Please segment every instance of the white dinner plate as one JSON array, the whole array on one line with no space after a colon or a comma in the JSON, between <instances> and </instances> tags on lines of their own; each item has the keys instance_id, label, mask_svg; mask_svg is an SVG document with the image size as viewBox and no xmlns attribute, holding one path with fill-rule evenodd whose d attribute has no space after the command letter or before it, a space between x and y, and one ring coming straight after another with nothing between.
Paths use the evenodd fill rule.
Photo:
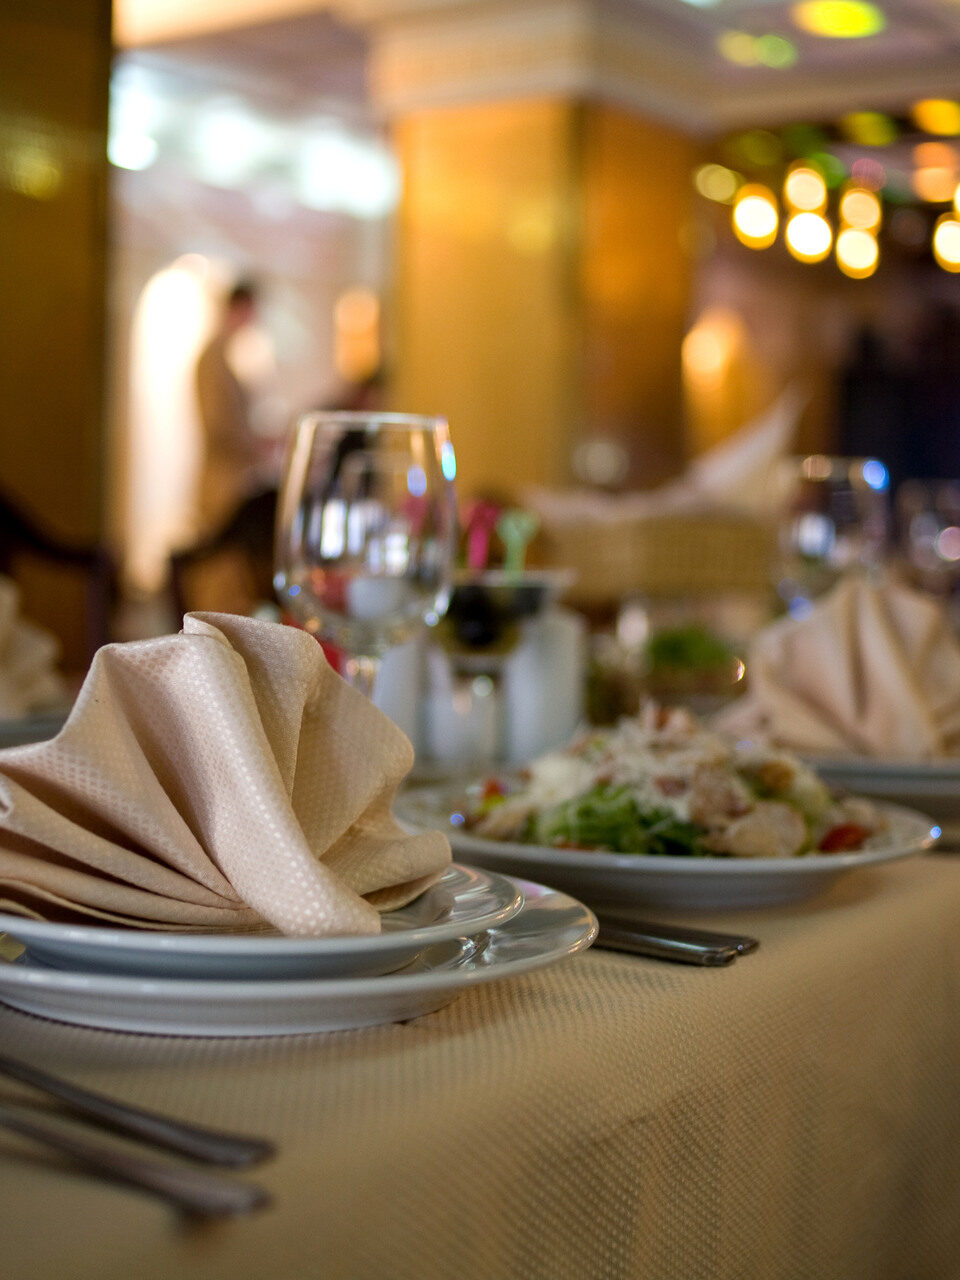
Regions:
<instances>
[{"instance_id":1,"label":"white dinner plate","mask_svg":"<svg viewBox=\"0 0 960 1280\"><path fill-rule=\"evenodd\" d=\"M895 761L852 756L831 758L813 758L808 761L829 786L842 788L858 794L920 808L942 826L960 824L960 759L945 759L927 762Z\"/></svg>"},{"instance_id":2,"label":"white dinner plate","mask_svg":"<svg viewBox=\"0 0 960 1280\"><path fill-rule=\"evenodd\" d=\"M341 1030L405 1020L436 1010L470 987L523 974L584 950L596 937L597 922L589 910L571 897L538 884L519 882L524 907L502 926L472 939L448 940L428 949L403 971L385 976L303 980L249 981L175 980L61 971L20 959L0 962L0 1000L20 1010L61 1021L112 1030L184 1036L267 1036Z\"/></svg>"},{"instance_id":3,"label":"white dinner plate","mask_svg":"<svg viewBox=\"0 0 960 1280\"><path fill-rule=\"evenodd\" d=\"M462 783L446 787L420 788L405 793L396 807L397 816L412 830L435 828L444 830L457 854L477 863L512 875L535 876L577 895L592 906L639 905L678 909L735 909L789 903L816 895L849 870L916 854L935 843L938 832L929 819L914 811L887 804L880 805L889 825L888 830L872 838L866 848L852 853L810 854L792 859L638 855L561 849L480 838L461 829L467 794Z\"/></svg>"},{"instance_id":4,"label":"white dinner plate","mask_svg":"<svg viewBox=\"0 0 960 1280\"><path fill-rule=\"evenodd\" d=\"M0 912L0 930L23 944L31 961L71 970L170 978L247 979L310 978L386 974L407 964L426 947L502 925L520 910L523 896L513 880L493 872L452 864L438 883L403 908L384 914L380 935L305 938L263 934L179 933L39 921Z\"/></svg>"}]
</instances>

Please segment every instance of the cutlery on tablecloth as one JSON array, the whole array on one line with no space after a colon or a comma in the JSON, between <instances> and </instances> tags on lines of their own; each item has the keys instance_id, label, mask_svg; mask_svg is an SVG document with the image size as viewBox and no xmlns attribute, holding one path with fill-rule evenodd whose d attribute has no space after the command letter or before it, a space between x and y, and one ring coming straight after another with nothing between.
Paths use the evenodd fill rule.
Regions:
<instances>
[{"instance_id":1,"label":"cutlery on tablecloth","mask_svg":"<svg viewBox=\"0 0 960 1280\"><path fill-rule=\"evenodd\" d=\"M170 1150L200 1162L235 1168L250 1166L275 1154L275 1146L267 1140L226 1133L193 1125L127 1104L77 1086L21 1061L0 1055L0 1074L29 1085L61 1101L82 1117L100 1122L115 1130L144 1142Z\"/></svg>"},{"instance_id":2,"label":"cutlery on tablecloth","mask_svg":"<svg viewBox=\"0 0 960 1280\"><path fill-rule=\"evenodd\" d=\"M755 950L759 945L758 939L750 937L631 919L599 913L600 933L594 946L670 961L705 966L720 966L729 964L739 956Z\"/></svg>"},{"instance_id":3,"label":"cutlery on tablecloth","mask_svg":"<svg viewBox=\"0 0 960 1280\"><path fill-rule=\"evenodd\" d=\"M0 1104L0 1125L69 1157L83 1167L107 1178L151 1193L190 1213L210 1217L242 1215L267 1206L271 1202L268 1193L257 1185L232 1181L224 1176L163 1161L144 1158L118 1149L21 1112L15 1108Z\"/></svg>"}]
</instances>

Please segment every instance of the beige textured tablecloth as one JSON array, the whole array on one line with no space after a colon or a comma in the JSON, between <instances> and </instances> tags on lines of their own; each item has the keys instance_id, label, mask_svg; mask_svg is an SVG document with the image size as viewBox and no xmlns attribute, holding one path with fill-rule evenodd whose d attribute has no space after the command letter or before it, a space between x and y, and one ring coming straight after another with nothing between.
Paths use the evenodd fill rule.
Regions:
<instances>
[{"instance_id":1,"label":"beige textured tablecloth","mask_svg":"<svg viewBox=\"0 0 960 1280\"><path fill-rule=\"evenodd\" d=\"M0 1048L89 1083L196 1120L264 1132L281 1141L281 1156L256 1174L275 1193L276 1207L257 1218L188 1229L154 1201L63 1171L59 1163L0 1133L0 1270L8 1280L153 1280L261 1280L574 1280L954 1280L960 1272L960 859L942 854L853 875L809 906L710 918L756 932L762 949L725 970L699 970L596 951L537 974L469 993L445 1010L411 1023L351 1033L256 1042L165 1040L67 1028L0 1008ZM0 1082L0 1098L22 1095L20 1087Z\"/></svg>"}]
</instances>

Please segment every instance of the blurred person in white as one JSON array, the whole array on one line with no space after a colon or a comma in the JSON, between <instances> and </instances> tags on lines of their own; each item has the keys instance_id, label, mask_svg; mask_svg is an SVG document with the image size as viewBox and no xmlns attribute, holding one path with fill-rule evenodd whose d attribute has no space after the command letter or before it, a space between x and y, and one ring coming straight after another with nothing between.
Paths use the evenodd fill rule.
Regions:
<instances>
[{"instance_id":1,"label":"blurred person in white","mask_svg":"<svg viewBox=\"0 0 960 1280\"><path fill-rule=\"evenodd\" d=\"M255 321L259 291L252 281L240 281L233 286L224 299L218 324L196 361L195 388L202 432L203 451L197 487L199 524L202 533L209 534L221 528L256 485L256 467L259 453L257 440L250 423L250 396L231 364L230 349L235 336Z\"/></svg>"}]
</instances>

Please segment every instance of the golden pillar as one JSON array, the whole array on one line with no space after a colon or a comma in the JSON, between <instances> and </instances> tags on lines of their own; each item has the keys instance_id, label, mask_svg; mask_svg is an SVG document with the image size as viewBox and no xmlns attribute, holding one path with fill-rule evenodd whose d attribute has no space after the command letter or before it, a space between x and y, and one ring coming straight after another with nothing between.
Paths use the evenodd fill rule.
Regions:
<instances>
[{"instance_id":1,"label":"golden pillar","mask_svg":"<svg viewBox=\"0 0 960 1280\"><path fill-rule=\"evenodd\" d=\"M458 451L462 491L517 495L525 486L569 484L576 441L594 433L617 439L630 454L634 483L654 484L683 465L680 358L690 280L692 184L698 146L679 123L652 119L649 103L687 100L676 69L649 55L641 33L616 10L590 0L510 5L483 0L440 6L400 0L385 6L354 0L345 6L351 17L367 22L372 42L371 81L376 99L392 118L404 181L396 250L394 407L448 415Z\"/></svg>"},{"instance_id":2,"label":"golden pillar","mask_svg":"<svg viewBox=\"0 0 960 1280\"><path fill-rule=\"evenodd\" d=\"M103 530L103 386L107 220L106 126L111 49L109 0L8 0L0 10L0 271L3 300L3 339L0 343L0 490L53 534L78 542L94 542ZM61 634L69 660L81 660L84 649L84 597L74 575L52 576L38 562L24 568L25 611Z\"/></svg>"}]
</instances>

